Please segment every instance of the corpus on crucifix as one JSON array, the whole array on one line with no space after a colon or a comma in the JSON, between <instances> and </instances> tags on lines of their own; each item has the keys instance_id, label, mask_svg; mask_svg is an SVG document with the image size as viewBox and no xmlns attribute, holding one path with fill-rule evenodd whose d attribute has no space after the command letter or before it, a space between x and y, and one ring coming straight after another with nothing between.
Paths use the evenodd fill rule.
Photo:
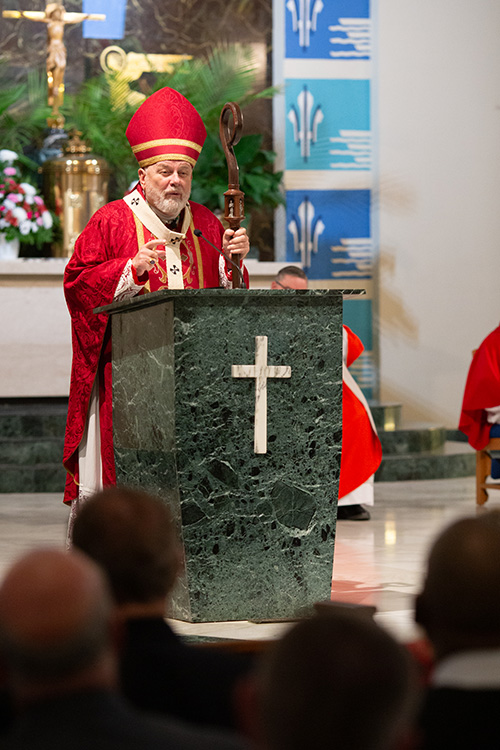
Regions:
<instances>
[{"instance_id":1,"label":"corpus on crucifix","mask_svg":"<svg viewBox=\"0 0 500 750\"><path fill-rule=\"evenodd\" d=\"M86 20L105 20L106 16L102 14L94 14L71 12L66 12L64 6L59 3L48 3L44 11L3 10L3 17L10 18L24 18L47 24L48 44L46 63L48 90L48 103L52 110L53 120L62 120L59 114L59 109L63 102L64 88L64 76L66 65L66 48L63 41L64 25L80 23Z\"/></svg>"}]
</instances>

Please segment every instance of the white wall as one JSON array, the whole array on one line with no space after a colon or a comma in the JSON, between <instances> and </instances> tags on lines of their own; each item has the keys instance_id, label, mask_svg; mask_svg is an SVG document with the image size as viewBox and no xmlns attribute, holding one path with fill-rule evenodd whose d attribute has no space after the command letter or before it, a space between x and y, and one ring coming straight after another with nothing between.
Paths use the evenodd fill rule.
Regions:
<instances>
[{"instance_id":1,"label":"white wall","mask_svg":"<svg viewBox=\"0 0 500 750\"><path fill-rule=\"evenodd\" d=\"M500 251L500 2L496 0L381 0L373 5L378 36L377 91L379 154L379 194L373 196L379 202L380 240L379 319L380 331L381 400L402 402L404 421L429 421L453 428L457 425L471 351L500 321L499 267Z\"/></svg>"},{"instance_id":2,"label":"white wall","mask_svg":"<svg viewBox=\"0 0 500 750\"><path fill-rule=\"evenodd\" d=\"M62 278L66 259L54 258L45 260L26 260L0 261L0 319L4 324L0 326L0 398L13 397L59 397L68 395L71 364L71 325L63 293Z\"/></svg>"}]
</instances>

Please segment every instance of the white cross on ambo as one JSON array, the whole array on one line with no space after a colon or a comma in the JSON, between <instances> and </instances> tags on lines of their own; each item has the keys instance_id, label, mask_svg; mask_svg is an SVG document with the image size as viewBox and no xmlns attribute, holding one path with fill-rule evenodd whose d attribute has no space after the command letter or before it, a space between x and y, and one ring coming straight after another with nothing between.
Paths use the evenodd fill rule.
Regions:
<instances>
[{"instance_id":1,"label":"white cross on ambo","mask_svg":"<svg viewBox=\"0 0 500 750\"><path fill-rule=\"evenodd\" d=\"M291 366L267 366L268 346L268 336L255 336L255 365L232 365L231 372L232 377L239 378L255 378L255 412L254 435L254 452L258 454L265 454L267 450L267 378L291 378Z\"/></svg>"}]
</instances>

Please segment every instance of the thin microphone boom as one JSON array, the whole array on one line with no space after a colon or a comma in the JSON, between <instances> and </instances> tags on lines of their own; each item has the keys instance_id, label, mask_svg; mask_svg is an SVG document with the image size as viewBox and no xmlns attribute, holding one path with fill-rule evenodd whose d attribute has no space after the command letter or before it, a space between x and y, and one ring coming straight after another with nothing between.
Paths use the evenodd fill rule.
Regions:
<instances>
[{"instance_id":1,"label":"thin microphone boom","mask_svg":"<svg viewBox=\"0 0 500 750\"><path fill-rule=\"evenodd\" d=\"M210 245L227 261L236 269L239 275L241 283L242 288L247 289L244 278L239 265L234 262L230 257L226 256L222 250L220 249L205 236L200 229L194 229L193 232L195 236L200 237L206 241Z\"/></svg>"}]
</instances>

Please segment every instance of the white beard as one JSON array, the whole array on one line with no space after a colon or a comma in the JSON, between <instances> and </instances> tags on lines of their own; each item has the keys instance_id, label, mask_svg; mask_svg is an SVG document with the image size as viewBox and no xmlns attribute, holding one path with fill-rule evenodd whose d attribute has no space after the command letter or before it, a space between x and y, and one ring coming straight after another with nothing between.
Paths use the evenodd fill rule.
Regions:
<instances>
[{"instance_id":1,"label":"white beard","mask_svg":"<svg viewBox=\"0 0 500 750\"><path fill-rule=\"evenodd\" d=\"M170 197L166 196L160 200L158 204L155 206L160 213L164 215L167 220L175 219L180 213L185 206L187 201L181 199L176 197Z\"/></svg>"}]
</instances>

